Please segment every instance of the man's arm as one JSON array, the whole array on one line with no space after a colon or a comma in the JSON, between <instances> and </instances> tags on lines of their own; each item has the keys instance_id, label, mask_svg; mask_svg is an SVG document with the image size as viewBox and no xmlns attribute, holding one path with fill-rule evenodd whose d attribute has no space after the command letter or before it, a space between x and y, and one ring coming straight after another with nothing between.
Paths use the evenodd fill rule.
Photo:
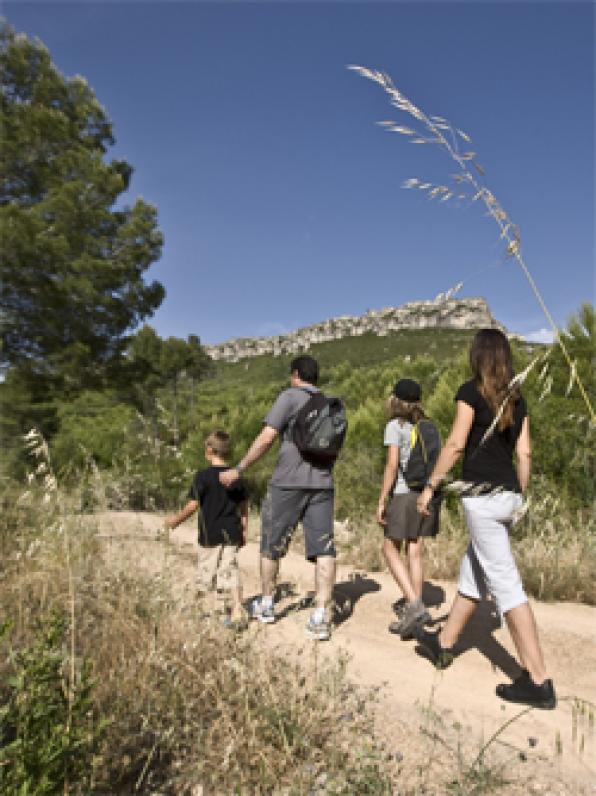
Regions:
<instances>
[{"instance_id":1,"label":"man's arm","mask_svg":"<svg viewBox=\"0 0 596 796\"><path fill-rule=\"evenodd\" d=\"M196 512L199 506L199 502L195 500L190 500L182 510L177 514L166 519L164 523L165 527L169 529L174 529Z\"/></svg>"},{"instance_id":2,"label":"man's arm","mask_svg":"<svg viewBox=\"0 0 596 796\"><path fill-rule=\"evenodd\" d=\"M265 425L261 432L254 440L245 456L240 461L236 467L224 471L220 473L219 478L220 482L226 487L231 486L240 476L241 472L248 468L265 454L270 448L278 435L278 431L271 426Z\"/></svg>"}]
</instances>

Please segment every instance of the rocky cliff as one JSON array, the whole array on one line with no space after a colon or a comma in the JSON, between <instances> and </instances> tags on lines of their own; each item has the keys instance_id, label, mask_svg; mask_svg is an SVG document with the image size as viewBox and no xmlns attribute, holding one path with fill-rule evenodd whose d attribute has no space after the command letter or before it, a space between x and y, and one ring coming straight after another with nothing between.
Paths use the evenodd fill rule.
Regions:
<instances>
[{"instance_id":1,"label":"rocky cliff","mask_svg":"<svg viewBox=\"0 0 596 796\"><path fill-rule=\"evenodd\" d=\"M372 310L361 316L340 316L282 335L268 337L236 338L217 345L205 346L205 350L212 359L234 362L245 358L268 354L278 355L306 351L314 344L372 332L380 337L392 332L407 329L443 328L454 329L503 328L493 317L485 300L481 298L411 302L398 307L390 307L380 310Z\"/></svg>"}]
</instances>

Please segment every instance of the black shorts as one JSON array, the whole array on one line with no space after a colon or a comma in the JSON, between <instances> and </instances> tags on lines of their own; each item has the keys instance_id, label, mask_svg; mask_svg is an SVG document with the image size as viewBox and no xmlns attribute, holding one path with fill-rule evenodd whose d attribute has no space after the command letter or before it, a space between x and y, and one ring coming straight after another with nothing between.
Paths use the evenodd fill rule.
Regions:
<instances>
[{"instance_id":1,"label":"black shorts","mask_svg":"<svg viewBox=\"0 0 596 796\"><path fill-rule=\"evenodd\" d=\"M430 516L426 517L418 513L416 503L419 493L415 492L397 494L392 497L386 513L385 537L396 540L416 539L420 537L433 537L437 534L439 527L439 505L429 506Z\"/></svg>"},{"instance_id":2,"label":"black shorts","mask_svg":"<svg viewBox=\"0 0 596 796\"><path fill-rule=\"evenodd\" d=\"M319 557L336 555L333 532L334 490L298 489L286 489L270 485L261 508L261 555L274 561L281 558L286 554L293 533L298 523L302 522L305 540L305 557L312 562Z\"/></svg>"}]
</instances>

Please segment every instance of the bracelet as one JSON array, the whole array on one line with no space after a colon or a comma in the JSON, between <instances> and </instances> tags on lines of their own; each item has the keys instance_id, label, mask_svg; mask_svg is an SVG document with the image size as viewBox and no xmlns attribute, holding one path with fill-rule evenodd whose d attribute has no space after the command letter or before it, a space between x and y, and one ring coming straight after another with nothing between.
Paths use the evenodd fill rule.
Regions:
<instances>
[{"instance_id":1,"label":"bracelet","mask_svg":"<svg viewBox=\"0 0 596 796\"><path fill-rule=\"evenodd\" d=\"M234 470L235 468L240 475L244 469L240 463L236 464L238 465L235 465Z\"/></svg>"},{"instance_id":2,"label":"bracelet","mask_svg":"<svg viewBox=\"0 0 596 796\"><path fill-rule=\"evenodd\" d=\"M426 481L425 486L426 488L430 488L433 493L434 493L435 489L436 489L434 485L430 479Z\"/></svg>"}]
</instances>

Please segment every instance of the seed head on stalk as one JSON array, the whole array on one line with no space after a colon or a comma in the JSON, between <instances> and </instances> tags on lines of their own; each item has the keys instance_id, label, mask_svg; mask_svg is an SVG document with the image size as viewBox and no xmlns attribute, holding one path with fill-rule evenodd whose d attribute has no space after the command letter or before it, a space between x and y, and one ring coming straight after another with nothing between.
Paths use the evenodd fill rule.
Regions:
<instances>
[{"instance_id":1,"label":"seed head on stalk","mask_svg":"<svg viewBox=\"0 0 596 796\"><path fill-rule=\"evenodd\" d=\"M428 198L446 202L454 198L469 199L473 202L481 201L500 230L500 237L506 244L505 256L515 258L527 279L552 329L570 369L570 390L575 382L590 413L592 422L596 422L596 415L582 381L558 328L522 256L521 237L519 230L491 191L479 180L485 176L484 169L477 160L477 152L466 148L472 144L472 139L467 133L453 125L444 117L426 114L399 91L387 73L357 65L349 65L347 68L380 85L390 99L390 104L399 111L407 114L415 120L412 126L401 125L390 119L377 123L386 130L404 136L413 144L422 145L426 144L442 146L460 170L451 177L453 185L436 184L413 177L403 183L403 188L420 190L427 193ZM467 146L462 152L462 142Z\"/></svg>"}]
</instances>

